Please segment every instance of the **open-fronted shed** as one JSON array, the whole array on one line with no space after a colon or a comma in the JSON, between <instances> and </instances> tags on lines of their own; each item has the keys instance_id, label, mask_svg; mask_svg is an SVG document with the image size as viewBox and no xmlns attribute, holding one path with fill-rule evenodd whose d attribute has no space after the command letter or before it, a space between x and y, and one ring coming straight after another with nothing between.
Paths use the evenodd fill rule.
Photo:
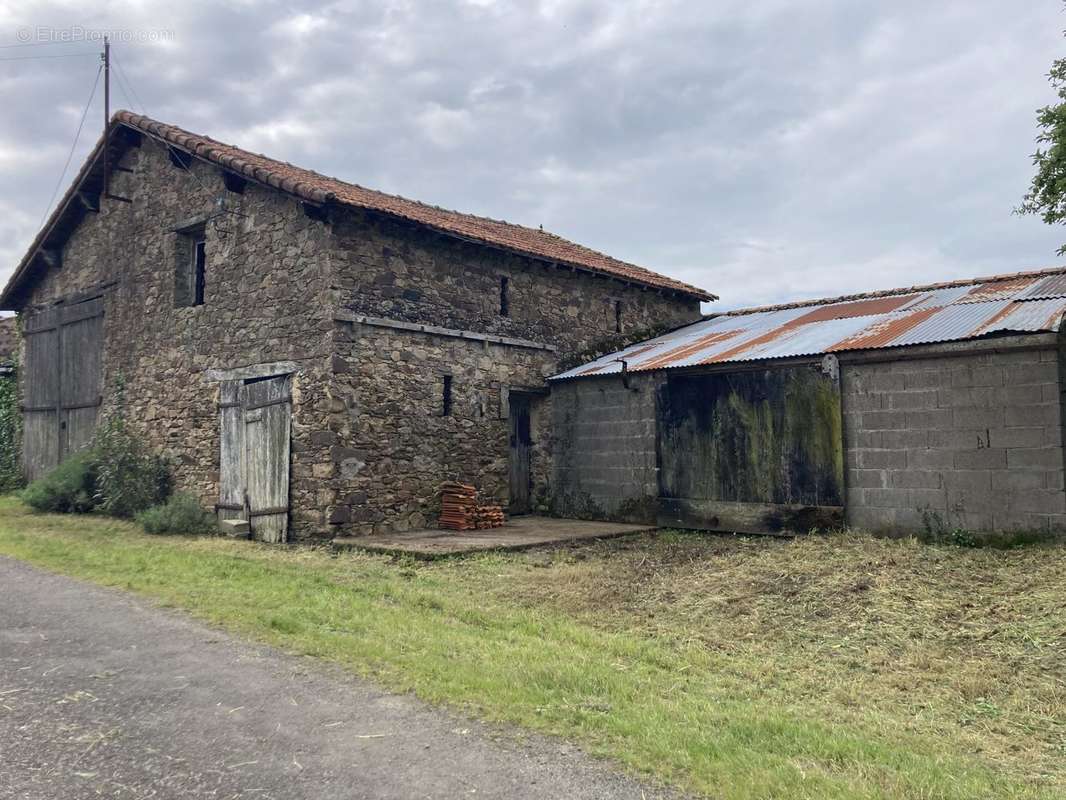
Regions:
<instances>
[{"instance_id":1,"label":"open-fronted shed","mask_svg":"<svg viewBox=\"0 0 1066 800\"><path fill-rule=\"evenodd\" d=\"M603 515L658 520L660 524L728 530L798 530L844 523L899 531L951 527L1058 530L1066 524L1066 495L1063 491L1062 322L1066 307L1066 269L1058 268L717 314L552 376L558 450L555 481L562 488L560 511L591 509Z\"/></svg>"}]
</instances>

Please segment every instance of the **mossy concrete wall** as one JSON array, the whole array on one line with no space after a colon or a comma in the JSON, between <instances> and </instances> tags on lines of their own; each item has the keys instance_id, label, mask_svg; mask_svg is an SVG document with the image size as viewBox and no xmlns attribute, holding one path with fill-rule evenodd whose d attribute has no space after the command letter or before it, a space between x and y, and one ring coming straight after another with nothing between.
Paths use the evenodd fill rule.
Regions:
<instances>
[{"instance_id":1,"label":"mossy concrete wall","mask_svg":"<svg viewBox=\"0 0 1066 800\"><path fill-rule=\"evenodd\" d=\"M1066 492L1064 488L1063 407L1062 376L1066 363L1066 348L1054 334L1029 334L992 339L840 355L845 503L849 525L890 535L961 528L974 531L1066 531ZM577 379L553 384L552 395L555 440L553 494L557 514L652 522L659 491L656 396L666 373L630 375L628 390L619 376ZM839 431L825 438L840 442ZM693 475L706 465L692 464Z\"/></svg>"}]
</instances>

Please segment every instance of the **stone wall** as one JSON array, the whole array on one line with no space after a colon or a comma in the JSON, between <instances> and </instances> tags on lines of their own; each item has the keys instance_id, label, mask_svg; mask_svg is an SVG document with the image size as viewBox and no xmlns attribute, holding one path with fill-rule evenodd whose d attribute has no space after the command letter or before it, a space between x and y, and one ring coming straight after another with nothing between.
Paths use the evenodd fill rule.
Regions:
<instances>
[{"instance_id":1,"label":"stone wall","mask_svg":"<svg viewBox=\"0 0 1066 800\"><path fill-rule=\"evenodd\" d=\"M218 500L219 422L217 383L207 379L205 371L283 360L295 361L292 486L293 534L298 537L324 529L326 508L319 504L320 479L314 465L329 462L329 449L312 436L327 427L329 366L332 349L332 314L326 225L306 218L298 204L280 193L249 183L243 195L225 191L219 170L194 160L189 173L173 166L164 147L145 137L143 146L129 151L120 163L134 173L115 172L111 193L132 199L132 203L104 199L99 213L89 213L64 246L62 269L50 269L31 291L30 306L40 306L108 282L116 283L105 295L104 413L110 413L120 401L125 414L155 449L169 454L175 463L178 486L211 507ZM178 247L173 227L211 214L220 195L234 212L207 223L206 301L203 306L176 308L174 294Z\"/></svg>"},{"instance_id":2,"label":"stone wall","mask_svg":"<svg viewBox=\"0 0 1066 800\"><path fill-rule=\"evenodd\" d=\"M1066 493L1063 489L1063 464L1060 371L1055 343L1032 336L927 348L928 358L841 364L848 495L848 521L854 527L882 531L920 531L929 526L975 530L1045 530L1066 528ZM1030 349L1035 341L1046 341L1042 349Z\"/></svg>"},{"instance_id":3,"label":"stone wall","mask_svg":"<svg viewBox=\"0 0 1066 800\"><path fill-rule=\"evenodd\" d=\"M552 383L552 407L555 447L552 495L554 512L562 516L613 519L654 524L658 485L656 447L656 396L661 378L657 375L632 375L627 389L620 378L591 378Z\"/></svg>"},{"instance_id":4,"label":"stone wall","mask_svg":"<svg viewBox=\"0 0 1066 800\"><path fill-rule=\"evenodd\" d=\"M700 318L699 301L636 286L447 237L422 228L367 213L344 212L333 225L337 234L336 273L339 306L367 315L528 339L559 346L560 358L617 341L615 303L621 303L622 335L680 326ZM507 278L508 316L500 315L500 278Z\"/></svg>"},{"instance_id":5,"label":"stone wall","mask_svg":"<svg viewBox=\"0 0 1066 800\"><path fill-rule=\"evenodd\" d=\"M132 203L104 199L99 213L88 213L64 246L62 268L47 270L29 293L28 311L105 286L104 414L121 410L153 448L173 458L179 488L196 494L208 508L218 500L219 462L218 384L207 373L278 361L295 361L291 500L293 537L398 529L431 522L433 495L444 477L462 477L506 504L509 421L500 414L502 387L543 387L562 359L654 328L675 327L699 317L699 302L466 243L375 214L332 208L324 221L309 218L298 201L248 181L243 193L227 191L219 170L194 159L188 171L174 164L164 146L147 137L124 155L110 189ZM337 312L345 308L369 315L531 340L554 347L540 350L335 323ZM549 400L534 403L533 489L542 506L551 491ZM190 251L177 229L206 227L206 302L189 306L190 283L180 270ZM442 373L454 376L455 413L444 420L437 413ZM508 315L500 314L500 279L507 277ZM619 306L622 332L615 331Z\"/></svg>"},{"instance_id":6,"label":"stone wall","mask_svg":"<svg viewBox=\"0 0 1066 800\"><path fill-rule=\"evenodd\" d=\"M330 431L333 466L330 515L336 534L383 533L433 526L440 507L435 494L442 480L455 479L477 485L485 498L506 506L509 499L508 475L510 428L504 390L542 386L554 367L554 352L344 322L338 327ZM532 466L534 503L547 494L550 407L546 398L534 403L532 411ZM443 415L443 377L451 376L451 411Z\"/></svg>"},{"instance_id":7,"label":"stone wall","mask_svg":"<svg viewBox=\"0 0 1066 800\"><path fill-rule=\"evenodd\" d=\"M336 302L342 309L370 317L520 339L551 346L551 352L355 324L342 326L337 345L337 381L331 430L335 438L335 462L330 516L339 533L366 533L409 529L435 523L435 494L442 480L455 477L475 484L486 495L507 506L510 421L501 417L501 391L507 387L546 388L545 378L559 371L562 362L592 348L614 350L621 337L640 337L640 331L677 327L699 317L699 301L634 286L461 241L379 215L345 211L334 216ZM552 444L567 434L552 430L552 402L543 398L533 402L533 510L548 510L553 496ZM442 375L453 375L454 414L446 419L440 416ZM507 280L507 315L501 314L501 281ZM621 331L616 331L616 302L621 304Z\"/></svg>"}]
</instances>

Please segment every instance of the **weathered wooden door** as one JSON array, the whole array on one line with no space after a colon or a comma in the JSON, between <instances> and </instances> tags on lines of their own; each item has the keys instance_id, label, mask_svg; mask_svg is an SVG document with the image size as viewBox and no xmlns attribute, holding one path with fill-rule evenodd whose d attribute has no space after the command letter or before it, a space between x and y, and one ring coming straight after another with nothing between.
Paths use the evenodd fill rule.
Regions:
<instances>
[{"instance_id":1,"label":"weathered wooden door","mask_svg":"<svg viewBox=\"0 0 1066 800\"><path fill-rule=\"evenodd\" d=\"M23 411L23 465L28 480L33 480L46 473L72 453L90 444L97 424L101 403L103 340L103 299L96 298L85 302L52 308L26 318L23 327L26 350L26 362L23 368L25 387Z\"/></svg>"},{"instance_id":2,"label":"weathered wooden door","mask_svg":"<svg viewBox=\"0 0 1066 800\"><path fill-rule=\"evenodd\" d=\"M220 384L220 494L217 508L219 520L236 519L247 519L245 467L244 383L239 380L226 380Z\"/></svg>"},{"instance_id":3,"label":"weathered wooden door","mask_svg":"<svg viewBox=\"0 0 1066 800\"><path fill-rule=\"evenodd\" d=\"M509 414L511 423L509 471L509 493L510 499L509 512L513 514L527 513L530 509L531 459L531 446L530 399L529 395L512 393L509 398Z\"/></svg>"},{"instance_id":4,"label":"weathered wooden door","mask_svg":"<svg viewBox=\"0 0 1066 800\"><path fill-rule=\"evenodd\" d=\"M222 519L247 518L254 536L262 541L283 543L287 538L289 503L291 415L291 376L285 375L245 382L225 380L220 388L221 439L219 515Z\"/></svg>"},{"instance_id":5,"label":"weathered wooden door","mask_svg":"<svg viewBox=\"0 0 1066 800\"><path fill-rule=\"evenodd\" d=\"M658 521L661 526L746 532L807 532L812 528L838 527L843 521L843 457L840 394L836 369L814 365L774 370L669 376L659 396L658 415L659 504Z\"/></svg>"}]
</instances>

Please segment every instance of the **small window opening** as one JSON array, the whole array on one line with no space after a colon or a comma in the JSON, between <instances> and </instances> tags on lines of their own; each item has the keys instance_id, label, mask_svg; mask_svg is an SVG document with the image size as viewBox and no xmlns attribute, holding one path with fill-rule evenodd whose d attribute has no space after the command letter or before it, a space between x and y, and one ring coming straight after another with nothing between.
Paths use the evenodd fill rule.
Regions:
<instances>
[{"instance_id":1,"label":"small window opening","mask_svg":"<svg viewBox=\"0 0 1066 800\"><path fill-rule=\"evenodd\" d=\"M621 301L615 301L614 307L615 323L615 332L621 333L623 329L622 313L623 309Z\"/></svg>"},{"instance_id":2,"label":"small window opening","mask_svg":"<svg viewBox=\"0 0 1066 800\"><path fill-rule=\"evenodd\" d=\"M509 293L509 278L503 275L500 279L500 295L499 314L504 317L508 317L510 312Z\"/></svg>"},{"instance_id":3,"label":"small window opening","mask_svg":"<svg viewBox=\"0 0 1066 800\"><path fill-rule=\"evenodd\" d=\"M206 243L202 234L193 241L192 265L194 289L193 305L204 305L205 295Z\"/></svg>"},{"instance_id":4,"label":"small window opening","mask_svg":"<svg viewBox=\"0 0 1066 800\"><path fill-rule=\"evenodd\" d=\"M175 306L186 307L203 305L205 301L206 271L207 254L206 247L206 226L200 225L179 231L177 239L175 282Z\"/></svg>"},{"instance_id":5,"label":"small window opening","mask_svg":"<svg viewBox=\"0 0 1066 800\"><path fill-rule=\"evenodd\" d=\"M442 405L442 416L450 416L452 412L452 382L453 378L449 375L444 375L443 380Z\"/></svg>"}]
</instances>

